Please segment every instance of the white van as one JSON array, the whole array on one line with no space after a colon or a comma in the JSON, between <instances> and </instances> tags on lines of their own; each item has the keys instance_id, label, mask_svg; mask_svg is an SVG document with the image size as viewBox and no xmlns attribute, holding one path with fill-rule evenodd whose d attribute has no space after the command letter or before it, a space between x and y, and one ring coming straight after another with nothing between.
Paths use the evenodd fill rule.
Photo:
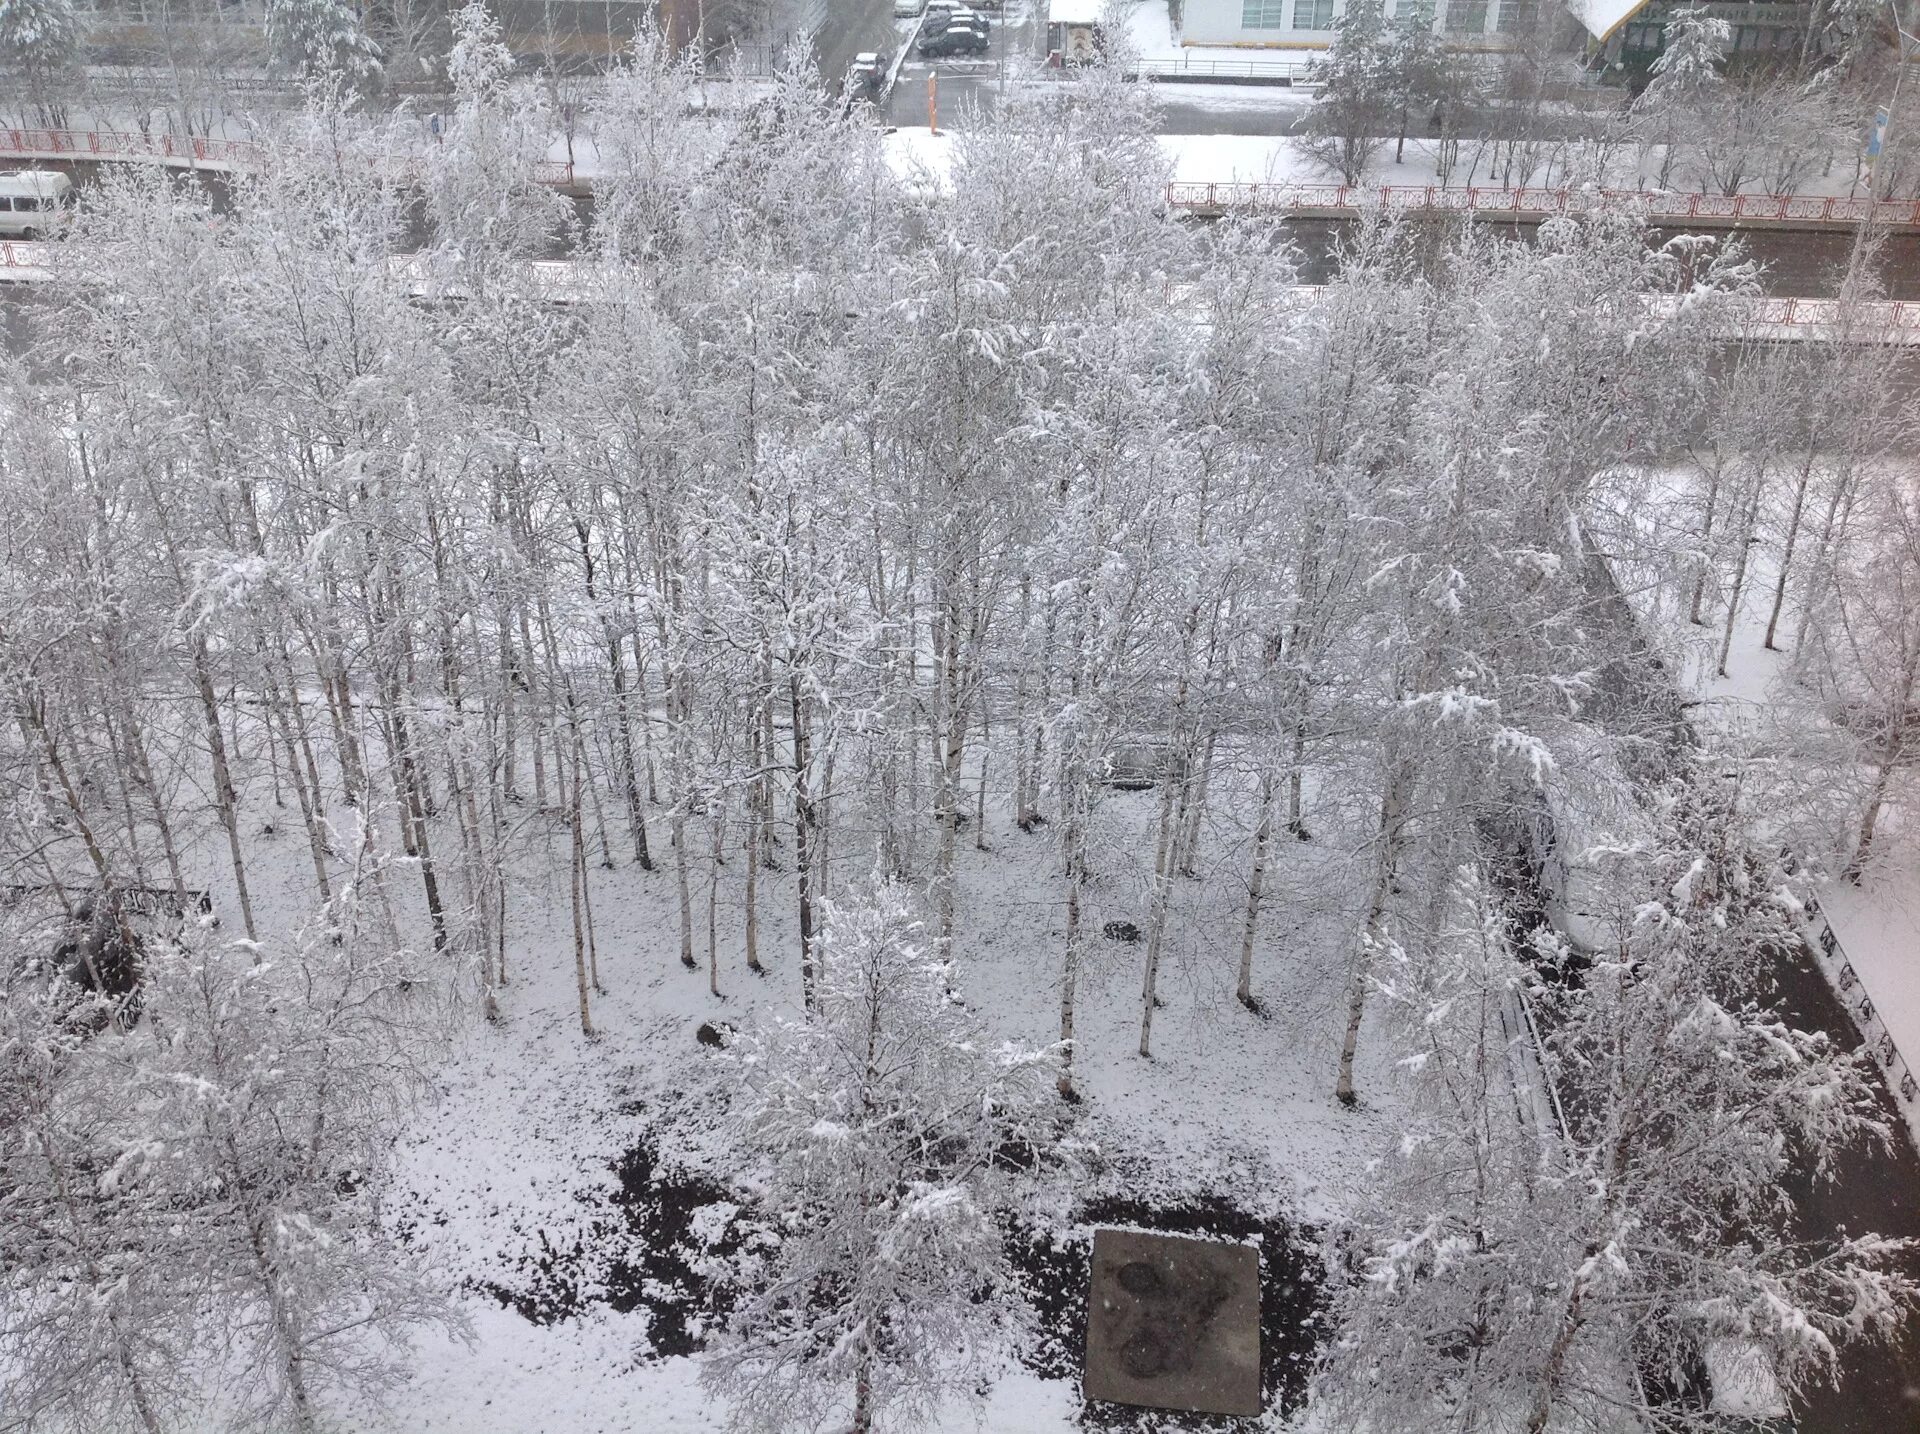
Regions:
<instances>
[{"instance_id":1,"label":"white van","mask_svg":"<svg viewBox=\"0 0 1920 1434\"><path fill-rule=\"evenodd\" d=\"M69 208L73 187L71 179L64 173L28 170L24 171L0 171L0 239L42 239L50 237L62 224Z\"/></svg>"}]
</instances>

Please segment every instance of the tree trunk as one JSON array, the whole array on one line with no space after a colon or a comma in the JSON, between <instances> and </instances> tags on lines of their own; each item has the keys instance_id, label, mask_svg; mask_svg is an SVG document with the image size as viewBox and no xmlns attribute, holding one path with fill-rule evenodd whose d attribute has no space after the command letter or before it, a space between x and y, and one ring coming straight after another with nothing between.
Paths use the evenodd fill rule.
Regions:
<instances>
[{"instance_id":1,"label":"tree trunk","mask_svg":"<svg viewBox=\"0 0 1920 1434\"><path fill-rule=\"evenodd\" d=\"M1379 940L1386 904L1395 883L1410 772L1398 766L1390 771L1387 789L1383 795L1378 836L1380 850L1373 886L1350 981L1347 1019L1339 1061L1336 1098L1343 1105L1351 1106L1358 1103L1353 1074L1359 1032L1362 1025L1373 950Z\"/></svg>"},{"instance_id":2,"label":"tree trunk","mask_svg":"<svg viewBox=\"0 0 1920 1434\"><path fill-rule=\"evenodd\" d=\"M955 916L955 870L962 778L968 722L965 676L962 671L962 638L958 609L951 604L933 623L938 669L936 673L941 728L936 746L939 756L936 773L940 832L934 880L938 948L943 959L951 955Z\"/></svg>"},{"instance_id":3,"label":"tree trunk","mask_svg":"<svg viewBox=\"0 0 1920 1434\"><path fill-rule=\"evenodd\" d=\"M1702 550L1698 562L1689 605L1689 621L1695 625L1704 625L1703 607L1704 593L1710 563L1709 550L1722 482L1722 464L1717 458L1707 469L1708 487L1702 532L1700 540Z\"/></svg>"},{"instance_id":4,"label":"tree trunk","mask_svg":"<svg viewBox=\"0 0 1920 1434\"><path fill-rule=\"evenodd\" d=\"M1072 1074L1076 1054L1075 1011L1077 979L1082 957L1085 865L1083 818L1084 794L1076 788L1083 779L1074 774L1075 789L1063 791L1062 799L1068 811L1063 844L1066 868L1066 923L1060 1011L1061 1070L1058 1079L1058 1093L1067 1100L1078 1101Z\"/></svg>"},{"instance_id":5,"label":"tree trunk","mask_svg":"<svg viewBox=\"0 0 1920 1434\"><path fill-rule=\"evenodd\" d=\"M1741 604L1751 548L1757 539L1754 531L1765 476L1763 470L1755 475L1753 489L1745 510L1744 520L1738 534L1739 542L1716 670L1716 675L1722 678L1728 677L1727 665Z\"/></svg>"},{"instance_id":6,"label":"tree trunk","mask_svg":"<svg viewBox=\"0 0 1920 1434\"><path fill-rule=\"evenodd\" d=\"M1815 454L1809 452L1798 474L1791 506L1764 644L1766 651L1778 651L1776 636L1787 590Z\"/></svg>"},{"instance_id":7,"label":"tree trunk","mask_svg":"<svg viewBox=\"0 0 1920 1434\"><path fill-rule=\"evenodd\" d=\"M1853 489L1853 473L1850 465L1843 472L1827 504L1813 560L1813 570L1803 595L1793 643L1797 663L1806 651L1807 634L1815 613L1823 597L1833 555L1833 545L1836 531L1850 514Z\"/></svg>"},{"instance_id":8,"label":"tree trunk","mask_svg":"<svg viewBox=\"0 0 1920 1434\"><path fill-rule=\"evenodd\" d=\"M220 728L218 707L203 643L196 637L192 645L192 659L196 684L201 699L214 774L217 809L226 832L244 926L249 940L258 941L246 876L237 818L237 796L229 767L226 743Z\"/></svg>"},{"instance_id":9,"label":"tree trunk","mask_svg":"<svg viewBox=\"0 0 1920 1434\"><path fill-rule=\"evenodd\" d=\"M816 1008L814 949L814 853L815 813L811 790L810 761L804 697L798 674L790 672L788 681L794 765L795 851L797 886L797 908L804 1006L810 1011Z\"/></svg>"},{"instance_id":10,"label":"tree trunk","mask_svg":"<svg viewBox=\"0 0 1920 1434\"><path fill-rule=\"evenodd\" d=\"M1172 866L1179 874L1189 878L1198 878L1196 865L1200 843L1200 829L1209 795L1216 735L1210 730L1200 750L1198 772L1185 802L1186 810L1175 845L1176 859Z\"/></svg>"},{"instance_id":11,"label":"tree trunk","mask_svg":"<svg viewBox=\"0 0 1920 1434\"><path fill-rule=\"evenodd\" d=\"M975 819L975 849L983 852L989 850L986 835L987 796L991 750L991 732L989 714L984 700L981 705L981 757L979 779L977 789Z\"/></svg>"},{"instance_id":12,"label":"tree trunk","mask_svg":"<svg viewBox=\"0 0 1920 1434\"><path fill-rule=\"evenodd\" d=\"M1170 769L1161 778L1162 801L1158 825L1155 872L1150 905L1142 990L1142 1011L1138 1052L1142 1058L1150 1058L1152 1017L1157 1004L1157 976L1169 913L1169 900L1176 856L1175 848L1187 798L1187 785L1183 774L1178 780Z\"/></svg>"},{"instance_id":13,"label":"tree trunk","mask_svg":"<svg viewBox=\"0 0 1920 1434\"><path fill-rule=\"evenodd\" d=\"M769 759L761 747L757 722L749 735L750 762L756 776L747 790L742 852L745 887L744 900L744 933L746 966L756 975L764 975L764 969L758 957L758 890L760 826L768 818L762 804L764 778L760 775Z\"/></svg>"},{"instance_id":14,"label":"tree trunk","mask_svg":"<svg viewBox=\"0 0 1920 1434\"><path fill-rule=\"evenodd\" d=\"M724 841L726 825L726 811L724 801L717 796L710 807L709 818L712 830L712 845L707 897L707 952L711 994L716 998L722 997L718 980L717 945L717 895L720 871L724 863Z\"/></svg>"},{"instance_id":15,"label":"tree trunk","mask_svg":"<svg viewBox=\"0 0 1920 1434\"><path fill-rule=\"evenodd\" d=\"M1270 767L1262 769L1259 810L1243 925L1236 997L1249 1010L1259 1010L1252 993L1252 970L1259 911L1271 843L1276 782Z\"/></svg>"},{"instance_id":16,"label":"tree trunk","mask_svg":"<svg viewBox=\"0 0 1920 1434\"><path fill-rule=\"evenodd\" d=\"M856 1363L854 1407L851 1434L872 1434L872 1400L871 1349L863 1334Z\"/></svg>"},{"instance_id":17,"label":"tree trunk","mask_svg":"<svg viewBox=\"0 0 1920 1434\"><path fill-rule=\"evenodd\" d=\"M590 1015L590 976L587 964L582 889L585 877L585 854L582 830L583 814L580 796L581 774L577 771L577 758L569 804L570 850L570 881L573 927L573 940L578 1008L583 1035L590 1040L597 1036Z\"/></svg>"}]
</instances>

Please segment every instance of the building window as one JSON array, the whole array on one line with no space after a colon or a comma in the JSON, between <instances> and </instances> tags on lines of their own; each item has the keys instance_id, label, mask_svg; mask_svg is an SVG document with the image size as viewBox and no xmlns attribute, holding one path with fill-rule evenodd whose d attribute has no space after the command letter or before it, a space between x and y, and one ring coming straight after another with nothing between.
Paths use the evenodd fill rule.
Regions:
<instances>
[{"instance_id":1,"label":"building window","mask_svg":"<svg viewBox=\"0 0 1920 1434\"><path fill-rule=\"evenodd\" d=\"M1294 30L1328 30L1332 28L1334 0L1294 0L1293 25Z\"/></svg>"},{"instance_id":2,"label":"building window","mask_svg":"<svg viewBox=\"0 0 1920 1434\"><path fill-rule=\"evenodd\" d=\"M1476 35L1485 33L1488 7L1487 0L1448 0L1445 21L1446 30L1452 34Z\"/></svg>"},{"instance_id":3,"label":"building window","mask_svg":"<svg viewBox=\"0 0 1920 1434\"><path fill-rule=\"evenodd\" d=\"M1494 25L1497 32L1509 34L1531 30L1535 16L1534 0L1500 0L1495 13Z\"/></svg>"},{"instance_id":4,"label":"building window","mask_svg":"<svg viewBox=\"0 0 1920 1434\"><path fill-rule=\"evenodd\" d=\"M1241 27L1245 29L1267 29L1278 30L1285 27L1285 0L1243 0Z\"/></svg>"}]
</instances>

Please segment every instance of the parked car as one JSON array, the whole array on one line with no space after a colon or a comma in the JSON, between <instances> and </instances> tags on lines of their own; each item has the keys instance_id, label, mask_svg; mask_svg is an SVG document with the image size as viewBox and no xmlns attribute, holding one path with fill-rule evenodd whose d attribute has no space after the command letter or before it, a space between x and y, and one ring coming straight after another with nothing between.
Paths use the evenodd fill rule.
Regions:
<instances>
[{"instance_id":1,"label":"parked car","mask_svg":"<svg viewBox=\"0 0 1920 1434\"><path fill-rule=\"evenodd\" d=\"M957 9L936 14L930 13L922 25L921 34L924 38L960 28L971 29L986 39L990 32L990 23L986 17L971 9Z\"/></svg>"},{"instance_id":2,"label":"parked car","mask_svg":"<svg viewBox=\"0 0 1920 1434\"><path fill-rule=\"evenodd\" d=\"M65 174L48 171L23 170L0 173L0 239L38 240L49 237L63 225L68 214L73 188L71 179Z\"/></svg>"},{"instance_id":3,"label":"parked car","mask_svg":"<svg viewBox=\"0 0 1920 1434\"><path fill-rule=\"evenodd\" d=\"M914 18L921 15L925 7L925 0L894 0L892 14L898 18Z\"/></svg>"},{"instance_id":4,"label":"parked car","mask_svg":"<svg viewBox=\"0 0 1920 1434\"><path fill-rule=\"evenodd\" d=\"M971 16L984 24L987 20L965 0L926 0L926 29L932 29L946 24L958 17ZM994 8L998 8L998 0L993 0Z\"/></svg>"},{"instance_id":5,"label":"parked car","mask_svg":"<svg viewBox=\"0 0 1920 1434\"><path fill-rule=\"evenodd\" d=\"M846 92L851 97L877 100L884 85L888 69L889 56L875 52L862 52L855 55L847 73Z\"/></svg>"},{"instance_id":6,"label":"parked car","mask_svg":"<svg viewBox=\"0 0 1920 1434\"><path fill-rule=\"evenodd\" d=\"M923 35L916 48L919 55L928 58L942 58L963 55L987 54L989 46L985 33L964 24L947 26L933 35Z\"/></svg>"}]
</instances>

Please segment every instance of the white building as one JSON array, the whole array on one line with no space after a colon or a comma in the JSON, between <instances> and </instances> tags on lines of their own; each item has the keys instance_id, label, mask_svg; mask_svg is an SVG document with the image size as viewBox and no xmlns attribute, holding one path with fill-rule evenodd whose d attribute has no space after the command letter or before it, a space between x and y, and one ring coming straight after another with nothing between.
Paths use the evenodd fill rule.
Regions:
<instances>
[{"instance_id":1,"label":"white building","mask_svg":"<svg viewBox=\"0 0 1920 1434\"><path fill-rule=\"evenodd\" d=\"M1324 49L1331 43L1342 0L1184 0L1181 44L1257 48ZM1462 48L1500 48L1529 16L1537 0L1435 0L1436 27ZM1412 0L1388 0L1389 18Z\"/></svg>"}]
</instances>

